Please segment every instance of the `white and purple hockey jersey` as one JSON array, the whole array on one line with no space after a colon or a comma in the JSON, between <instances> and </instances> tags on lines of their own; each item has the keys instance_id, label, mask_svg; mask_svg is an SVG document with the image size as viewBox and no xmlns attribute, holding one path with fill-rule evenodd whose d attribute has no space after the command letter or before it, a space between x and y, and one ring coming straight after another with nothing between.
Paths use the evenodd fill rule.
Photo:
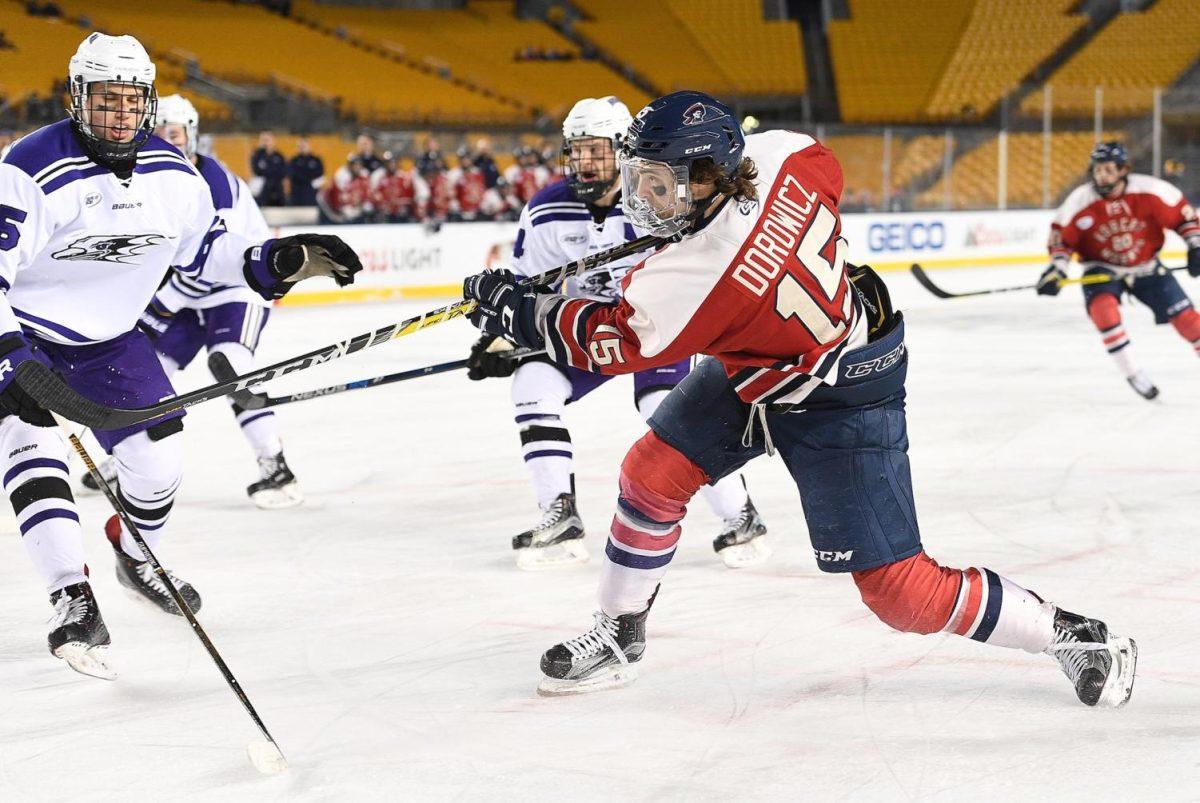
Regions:
<instances>
[{"instance_id":1,"label":"white and purple hockey jersey","mask_svg":"<svg viewBox=\"0 0 1200 803\"><path fill-rule=\"evenodd\" d=\"M254 243L263 242L271 236L270 229L247 184L220 161L210 156L200 156L197 170L207 184L214 207L228 230ZM241 302L267 306L270 302L244 284L211 284L202 278L193 276L183 270L173 270L167 283L157 293L158 301L167 309L173 312L183 308L206 309L225 304Z\"/></svg>"},{"instance_id":2,"label":"white and purple hockey jersey","mask_svg":"<svg viewBox=\"0 0 1200 803\"><path fill-rule=\"evenodd\" d=\"M538 191L521 212L517 238L514 246L512 271L519 276L533 276L589 255L621 245L643 235L625 217L620 197L606 210L596 208L604 217L597 222L588 206L578 199L564 179ZM568 279L562 291L565 295L610 302L620 298L621 279L651 252L649 250L612 262Z\"/></svg>"},{"instance_id":3,"label":"white and purple hockey jersey","mask_svg":"<svg viewBox=\"0 0 1200 803\"><path fill-rule=\"evenodd\" d=\"M0 164L0 291L0 333L23 329L54 344L79 345L108 341L131 330L170 268L204 285L244 285L243 253L258 242L226 230L214 207L209 188L193 165L173 146L154 135L138 153L132 175L124 180L90 158L74 134L69 119L45 127L19 140Z\"/></svg>"}]
</instances>

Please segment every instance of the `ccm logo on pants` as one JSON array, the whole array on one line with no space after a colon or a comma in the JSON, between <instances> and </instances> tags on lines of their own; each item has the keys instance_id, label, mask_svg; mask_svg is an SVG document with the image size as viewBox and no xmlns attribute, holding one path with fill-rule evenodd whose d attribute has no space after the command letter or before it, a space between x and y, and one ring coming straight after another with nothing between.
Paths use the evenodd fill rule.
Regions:
<instances>
[{"instance_id":1,"label":"ccm logo on pants","mask_svg":"<svg viewBox=\"0 0 1200 803\"><path fill-rule=\"evenodd\" d=\"M819 561L828 562L834 562L847 561L851 560L854 550L844 551L822 551L814 549L814 554Z\"/></svg>"}]
</instances>

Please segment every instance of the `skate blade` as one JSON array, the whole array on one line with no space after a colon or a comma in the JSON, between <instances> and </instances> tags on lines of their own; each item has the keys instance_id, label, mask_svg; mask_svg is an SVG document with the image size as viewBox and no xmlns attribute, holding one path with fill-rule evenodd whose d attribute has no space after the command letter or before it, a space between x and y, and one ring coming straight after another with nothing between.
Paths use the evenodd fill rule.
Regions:
<instances>
[{"instance_id":1,"label":"skate blade","mask_svg":"<svg viewBox=\"0 0 1200 803\"><path fill-rule=\"evenodd\" d=\"M304 497L297 485L293 483L278 489L265 489L252 495L251 499L258 508L268 510L286 509L300 505L304 502Z\"/></svg>"},{"instance_id":2,"label":"skate blade","mask_svg":"<svg viewBox=\"0 0 1200 803\"><path fill-rule=\"evenodd\" d=\"M1116 671L1110 672L1096 707L1120 708L1128 702L1132 693L1135 677L1138 652L1136 642L1129 637L1114 637L1110 646L1110 653Z\"/></svg>"},{"instance_id":3,"label":"skate blade","mask_svg":"<svg viewBox=\"0 0 1200 803\"><path fill-rule=\"evenodd\" d=\"M111 681L117 679L117 673L109 664L107 660L108 645L90 646L82 642L68 642L55 650L53 654L67 663L70 668L79 673L88 676Z\"/></svg>"},{"instance_id":4,"label":"skate blade","mask_svg":"<svg viewBox=\"0 0 1200 803\"><path fill-rule=\"evenodd\" d=\"M527 571L538 571L555 570L580 565L589 561L590 556L581 538L541 547L530 547L516 550L516 564L518 568Z\"/></svg>"},{"instance_id":5,"label":"skate blade","mask_svg":"<svg viewBox=\"0 0 1200 803\"><path fill-rule=\"evenodd\" d=\"M553 697L583 694L619 688L632 684L638 677L636 666L630 664L617 664L586 678L572 680L551 678L544 675L536 690L540 696Z\"/></svg>"},{"instance_id":6,"label":"skate blade","mask_svg":"<svg viewBox=\"0 0 1200 803\"><path fill-rule=\"evenodd\" d=\"M718 553L726 567L733 569L746 568L764 563L774 552L766 535L757 537L746 543L732 545L723 549Z\"/></svg>"}]
</instances>

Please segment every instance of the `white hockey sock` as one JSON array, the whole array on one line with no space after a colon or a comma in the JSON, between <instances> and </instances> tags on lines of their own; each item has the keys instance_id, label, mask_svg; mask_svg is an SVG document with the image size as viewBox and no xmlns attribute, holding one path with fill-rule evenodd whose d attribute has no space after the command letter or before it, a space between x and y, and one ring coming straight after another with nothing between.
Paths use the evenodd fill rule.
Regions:
<instances>
[{"instance_id":1,"label":"white hockey sock","mask_svg":"<svg viewBox=\"0 0 1200 803\"><path fill-rule=\"evenodd\" d=\"M149 546L153 549L162 536L182 477L183 459L180 436L176 433L155 441L145 432L139 432L123 440L113 448L113 457L116 462L118 483L118 496ZM124 552L140 561L146 559L122 521L121 532L121 545Z\"/></svg>"},{"instance_id":2,"label":"white hockey sock","mask_svg":"<svg viewBox=\"0 0 1200 803\"><path fill-rule=\"evenodd\" d=\"M573 450L569 433L562 421L562 414L571 392L570 382L557 368L541 362L531 362L519 367L513 376L512 395L516 422L519 427L523 458L530 474L539 507L547 509L560 494L572 492Z\"/></svg>"},{"instance_id":3,"label":"white hockey sock","mask_svg":"<svg viewBox=\"0 0 1200 803\"><path fill-rule=\"evenodd\" d=\"M0 444L4 457L0 464L3 474L3 485L12 505L21 538L35 569L50 593L69 585L85 581L83 540L77 511L70 488L66 445L54 429L30 426L11 414L0 423Z\"/></svg>"},{"instance_id":4,"label":"white hockey sock","mask_svg":"<svg viewBox=\"0 0 1200 803\"><path fill-rule=\"evenodd\" d=\"M278 420L271 410L244 410L231 400L231 407L243 435L258 458L270 458L282 453L282 441L279 428ZM209 351L224 355L232 369L238 374L248 373L254 369L253 353L242 343L219 343ZM251 391L257 391L258 387L252 387Z\"/></svg>"},{"instance_id":5,"label":"white hockey sock","mask_svg":"<svg viewBox=\"0 0 1200 803\"><path fill-rule=\"evenodd\" d=\"M1125 331L1123 323L1119 323L1114 326L1100 332L1105 348L1124 377L1134 376L1138 370L1134 363L1129 339Z\"/></svg>"},{"instance_id":6,"label":"white hockey sock","mask_svg":"<svg viewBox=\"0 0 1200 803\"><path fill-rule=\"evenodd\" d=\"M961 573L963 577L951 616L944 630L982 642L998 646L1021 649L1031 653L1041 653L1053 640L1054 606L1044 602L1030 591L988 569L969 568Z\"/></svg>"}]
</instances>

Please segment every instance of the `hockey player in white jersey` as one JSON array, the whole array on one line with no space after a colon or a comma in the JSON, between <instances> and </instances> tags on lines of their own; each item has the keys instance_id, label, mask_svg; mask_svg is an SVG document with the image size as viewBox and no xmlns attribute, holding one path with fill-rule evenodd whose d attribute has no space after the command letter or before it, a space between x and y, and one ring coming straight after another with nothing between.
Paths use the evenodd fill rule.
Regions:
<instances>
[{"instance_id":1,"label":"hockey player in white jersey","mask_svg":"<svg viewBox=\"0 0 1200 803\"><path fill-rule=\"evenodd\" d=\"M244 284L208 286L175 269L142 315L141 328L152 340L169 378L188 365L203 348L207 349L209 370L218 381L250 372L254 366L254 352L270 314L270 304ZM194 165L209 188L214 206L228 230L256 243L267 239L271 232L246 183L215 158L197 153L199 117L194 105L180 94L159 98L155 133L181 150ZM233 413L258 462L260 477L246 489L254 504L263 509L288 508L302 503L304 497L284 456L278 420L271 410L247 410L230 399ZM109 460L100 468L107 478L115 479L115 461ZM100 490L90 474L85 474L82 483L91 490Z\"/></svg>"},{"instance_id":2,"label":"hockey player in white jersey","mask_svg":"<svg viewBox=\"0 0 1200 803\"><path fill-rule=\"evenodd\" d=\"M362 264L340 238L309 235L253 242L223 227L203 178L177 149L151 133L156 109L155 66L136 38L93 33L84 40L69 65L70 118L28 134L0 162L0 469L23 542L55 606L48 637L49 650L79 671L106 678L115 676L103 656L110 639L89 584L79 517L68 482L67 449L48 412L13 380L20 363L35 359L57 371L74 390L95 402L126 407L155 404L174 393L148 337L136 327L140 316L171 266L204 285L247 285L266 298L281 298L298 279L330 275L341 284L350 283ZM181 414L121 429L95 431L96 439L115 460L119 499L152 547L162 537L182 474ZM106 526L121 584L168 613L179 614L164 585L115 515ZM195 611L202 602L195 588L172 574L172 580Z\"/></svg>"},{"instance_id":3,"label":"hockey player in white jersey","mask_svg":"<svg viewBox=\"0 0 1200 803\"><path fill-rule=\"evenodd\" d=\"M486 334L473 347L469 364L470 379L513 375L512 398L525 464L530 472L542 517L534 527L512 538L518 566L532 570L571 565L587 561L583 524L577 510L574 485L572 441L562 418L565 408L612 378L556 363L543 355L515 361L504 356L511 343ZM580 99L563 123L563 166L565 178L538 191L521 212L512 270L519 276L529 276L635 239L642 234L624 216L615 154L632 120L627 107L615 97ZM736 473L702 489L701 494L725 524L712 544L727 566L737 568L761 562L769 556L765 524L749 498L743 478ZM569 279L563 289L567 295L604 301L619 300L623 276L649 252L607 264ZM690 372L690 357L677 362L633 374L635 408L647 421L668 393Z\"/></svg>"}]
</instances>

